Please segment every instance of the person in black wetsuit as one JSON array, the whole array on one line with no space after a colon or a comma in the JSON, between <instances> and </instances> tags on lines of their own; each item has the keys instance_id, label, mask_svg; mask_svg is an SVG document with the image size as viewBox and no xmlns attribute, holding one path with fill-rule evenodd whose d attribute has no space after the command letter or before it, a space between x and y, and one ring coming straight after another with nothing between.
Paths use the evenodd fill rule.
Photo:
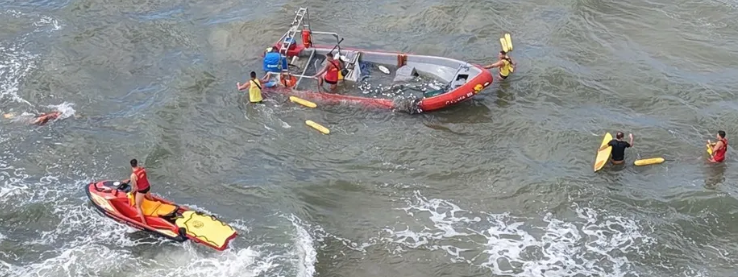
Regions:
<instances>
[{"instance_id":1,"label":"person in black wetsuit","mask_svg":"<svg viewBox=\"0 0 738 277\"><path fill-rule=\"evenodd\" d=\"M623 164L624 160L625 149L628 148L633 147L633 143L634 138L632 134L629 135L630 142L623 141L624 133L620 132L616 132L616 138L612 140L606 145L600 148L600 150L603 150L609 146L613 147L611 153L612 164Z\"/></svg>"}]
</instances>

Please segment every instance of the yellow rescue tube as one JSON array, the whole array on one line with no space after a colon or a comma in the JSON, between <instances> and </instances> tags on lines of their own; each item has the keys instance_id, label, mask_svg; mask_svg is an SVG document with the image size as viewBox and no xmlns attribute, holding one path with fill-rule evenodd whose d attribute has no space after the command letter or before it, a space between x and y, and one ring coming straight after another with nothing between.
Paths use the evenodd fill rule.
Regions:
<instances>
[{"instance_id":1,"label":"yellow rescue tube","mask_svg":"<svg viewBox=\"0 0 738 277\"><path fill-rule=\"evenodd\" d=\"M637 160L634 163L634 165L639 166L649 165L656 164L664 163L665 159L660 157L655 157L657 158L653 158Z\"/></svg>"},{"instance_id":2,"label":"yellow rescue tube","mask_svg":"<svg viewBox=\"0 0 738 277\"><path fill-rule=\"evenodd\" d=\"M708 143L710 144L706 144L706 146L707 150L706 150L709 155L712 155L712 146L716 145L714 144L716 143Z\"/></svg>"},{"instance_id":3,"label":"yellow rescue tube","mask_svg":"<svg viewBox=\"0 0 738 277\"><path fill-rule=\"evenodd\" d=\"M330 130L323 126L311 120L306 120L305 124L306 123L309 126L317 130L326 135L330 133Z\"/></svg>"},{"instance_id":4,"label":"yellow rescue tube","mask_svg":"<svg viewBox=\"0 0 738 277\"><path fill-rule=\"evenodd\" d=\"M290 96L289 98L291 102L299 104L310 108L314 108L318 106L314 103L300 98L294 96Z\"/></svg>"}]
</instances>

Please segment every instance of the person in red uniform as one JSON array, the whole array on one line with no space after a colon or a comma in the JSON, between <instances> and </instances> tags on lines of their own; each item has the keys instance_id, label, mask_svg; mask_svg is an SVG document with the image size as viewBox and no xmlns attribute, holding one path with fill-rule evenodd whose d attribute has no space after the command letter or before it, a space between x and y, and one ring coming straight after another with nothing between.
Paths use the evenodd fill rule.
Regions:
<instances>
[{"instance_id":1,"label":"person in red uniform","mask_svg":"<svg viewBox=\"0 0 738 277\"><path fill-rule=\"evenodd\" d=\"M716 136L718 140L715 144L708 140L708 144L712 145L712 154L709 161L713 163L720 163L724 161L726 152L727 151L728 143L727 139L725 138L726 134L723 130L719 130Z\"/></svg>"},{"instance_id":2,"label":"person in red uniform","mask_svg":"<svg viewBox=\"0 0 738 277\"><path fill-rule=\"evenodd\" d=\"M327 62L326 66L315 75L313 77L318 79L319 85L322 89L323 85L323 80L330 85L330 91L333 92L335 91L338 81L339 77L339 73L341 70L341 65L339 61L335 60L332 53L326 54ZM324 73L326 74L321 77Z\"/></svg>"},{"instance_id":3,"label":"person in red uniform","mask_svg":"<svg viewBox=\"0 0 738 277\"><path fill-rule=\"evenodd\" d=\"M144 225L147 225L143 212L141 207L143 202L144 198L151 200L153 199L150 193L150 185L147 176L146 170L142 167L138 166L138 162L136 159L132 159L130 162L132 169L132 173L129 180L124 180L124 182L130 181L130 185L132 189L132 193L134 193L135 205L138 212Z\"/></svg>"}]
</instances>

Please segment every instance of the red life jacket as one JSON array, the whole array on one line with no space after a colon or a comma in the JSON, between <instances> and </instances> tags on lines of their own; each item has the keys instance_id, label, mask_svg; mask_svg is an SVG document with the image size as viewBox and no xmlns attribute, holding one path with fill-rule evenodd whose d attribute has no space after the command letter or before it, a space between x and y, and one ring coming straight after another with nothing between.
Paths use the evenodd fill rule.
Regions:
<instances>
[{"instance_id":1,"label":"red life jacket","mask_svg":"<svg viewBox=\"0 0 738 277\"><path fill-rule=\"evenodd\" d=\"M135 174L137 178L136 182L137 186L138 191L143 190L149 188L150 185L147 178L147 174L144 168L142 167L138 167L132 172Z\"/></svg>"},{"instance_id":2,"label":"red life jacket","mask_svg":"<svg viewBox=\"0 0 738 277\"><path fill-rule=\"evenodd\" d=\"M337 82L338 80L338 73L340 69L340 63L336 60L334 60L329 62L329 69L328 67L327 72L325 75L325 80L328 81L333 82Z\"/></svg>"},{"instance_id":3,"label":"red life jacket","mask_svg":"<svg viewBox=\"0 0 738 277\"><path fill-rule=\"evenodd\" d=\"M715 152L713 156L714 161L719 162L720 162L724 161L726 150L727 152L728 143L727 139L724 138L719 140L722 141L724 145L722 148L716 151Z\"/></svg>"}]
</instances>

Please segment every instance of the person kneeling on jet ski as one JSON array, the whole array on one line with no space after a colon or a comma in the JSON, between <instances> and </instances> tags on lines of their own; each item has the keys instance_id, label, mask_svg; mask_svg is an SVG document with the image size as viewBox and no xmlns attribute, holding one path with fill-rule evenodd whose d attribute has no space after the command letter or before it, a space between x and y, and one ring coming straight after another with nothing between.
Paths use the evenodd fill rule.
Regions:
<instances>
[{"instance_id":1,"label":"person kneeling on jet ski","mask_svg":"<svg viewBox=\"0 0 738 277\"><path fill-rule=\"evenodd\" d=\"M143 167L139 167L137 159L133 159L129 162L132 168L132 174L130 175L130 179L122 181L124 183L128 183L131 187L131 191L134 195L135 203L136 208L139 214L144 225L148 225L146 221L141 207L144 199L145 198L149 200L154 200L150 193L150 185L148 180L146 171Z\"/></svg>"}]
</instances>

